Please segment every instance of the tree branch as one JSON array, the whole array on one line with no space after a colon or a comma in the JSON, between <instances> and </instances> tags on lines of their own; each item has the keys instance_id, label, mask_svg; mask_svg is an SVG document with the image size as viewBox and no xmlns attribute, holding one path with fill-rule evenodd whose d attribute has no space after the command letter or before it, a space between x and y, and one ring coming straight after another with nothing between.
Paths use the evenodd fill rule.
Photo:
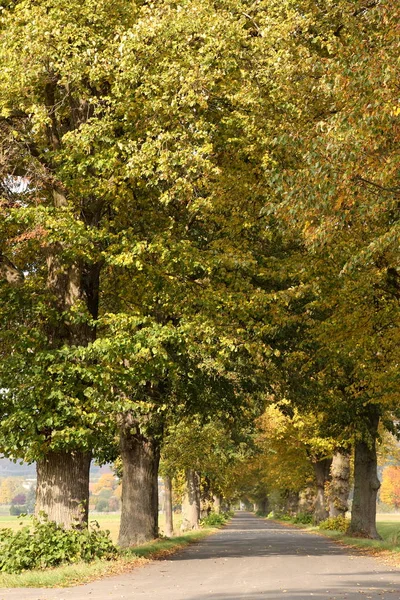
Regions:
<instances>
[{"instance_id":1,"label":"tree branch","mask_svg":"<svg viewBox=\"0 0 400 600\"><path fill-rule=\"evenodd\" d=\"M357 181L373 187L385 192L391 193L398 194L400 193L400 186L392 187L386 187L381 185L377 183L366 179L360 176L353 177L355 182L357 182Z\"/></svg>"},{"instance_id":2,"label":"tree branch","mask_svg":"<svg viewBox=\"0 0 400 600\"><path fill-rule=\"evenodd\" d=\"M354 17L358 17L360 15L365 13L369 10L370 10L374 8L379 4L379 0L373 0L356 10L353 14Z\"/></svg>"},{"instance_id":3,"label":"tree branch","mask_svg":"<svg viewBox=\"0 0 400 600\"><path fill-rule=\"evenodd\" d=\"M22 272L6 257L0 253L0 278L6 279L7 282L13 285L17 285L21 284L24 280L24 276Z\"/></svg>"}]
</instances>

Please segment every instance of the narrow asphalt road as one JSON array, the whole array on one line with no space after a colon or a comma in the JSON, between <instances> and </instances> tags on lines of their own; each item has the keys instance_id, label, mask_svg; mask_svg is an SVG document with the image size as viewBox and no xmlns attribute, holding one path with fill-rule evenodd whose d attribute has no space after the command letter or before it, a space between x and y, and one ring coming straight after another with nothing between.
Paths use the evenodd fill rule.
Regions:
<instances>
[{"instance_id":1,"label":"narrow asphalt road","mask_svg":"<svg viewBox=\"0 0 400 600\"><path fill-rule=\"evenodd\" d=\"M79 587L58 589L0 589L0 600L213 600L307 600L400 600L400 570L388 567L372 558L353 553L323 537L260 519L249 513L238 513L228 526L213 536L178 553L166 560L157 561L123 575L108 578Z\"/></svg>"}]
</instances>

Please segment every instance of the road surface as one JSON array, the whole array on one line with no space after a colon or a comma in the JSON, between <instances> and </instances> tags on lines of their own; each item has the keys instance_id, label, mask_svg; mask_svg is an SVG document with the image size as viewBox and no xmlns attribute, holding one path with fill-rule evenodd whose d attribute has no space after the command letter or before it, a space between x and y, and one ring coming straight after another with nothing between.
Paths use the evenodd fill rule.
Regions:
<instances>
[{"instance_id":1,"label":"road surface","mask_svg":"<svg viewBox=\"0 0 400 600\"><path fill-rule=\"evenodd\" d=\"M400 600L400 570L389 567L373 558L354 553L320 536L260 519L249 513L238 513L223 530L165 560L156 561L123 575L110 577L93 583L72 588L54 589L0 589L0 600L223 600Z\"/></svg>"}]
</instances>

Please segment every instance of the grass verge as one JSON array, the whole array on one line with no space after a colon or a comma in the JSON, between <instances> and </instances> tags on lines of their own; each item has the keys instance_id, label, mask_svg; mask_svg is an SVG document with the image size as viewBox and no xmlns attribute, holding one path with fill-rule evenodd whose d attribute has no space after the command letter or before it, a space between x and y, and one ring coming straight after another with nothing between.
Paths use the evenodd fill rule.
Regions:
<instances>
[{"instance_id":1,"label":"grass verge","mask_svg":"<svg viewBox=\"0 0 400 600\"><path fill-rule=\"evenodd\" d=\"M0 573L0 588L33 587L66 587L86 583L102 577L119 574L142 565L151 560L160 559L174 553L190 544L200 540L215 532L216 528L208 528L194 531L172 538L161 539L131 549L125 550L115 559L107 561L103 560L98 560L91 563L78 563L57 567L52 569L27 571L19 574L12 574Z\"/></svg>"},{"instance_id":2,"label":"grass verge","mask_svg":"<svg viewBox=\"0 0 400 600\"><path fill-rule=\"evenodd\" d=\"M377 525L378 532L382 536L382 540L375 540L350 536L338 531L321 530L315 527L316 532L329 538L341 544L381 559L393 566L400 567L400 532L397 525L397 531L393 531L392 527L381 527L389 525L385 523L378 524Z\"/></svg>"},{"instance_id":3,"label":"grass verge","mask_svg":"<svg viewBox=\"0 0 400 600\"><path fill-rule=\"evenodd\" d=\"M322 530L318 526L299 524L292 521L294 520L284 520L274 519L281 523L296 527L308 532L318 534L327 537L340 544L355 549L382 559L393 566L400 567L400 523L395 521L377 521L377 529L383 540L375 540L357 537L352 537L343 532L331 530Z\"/></svg>"}]
</instances>

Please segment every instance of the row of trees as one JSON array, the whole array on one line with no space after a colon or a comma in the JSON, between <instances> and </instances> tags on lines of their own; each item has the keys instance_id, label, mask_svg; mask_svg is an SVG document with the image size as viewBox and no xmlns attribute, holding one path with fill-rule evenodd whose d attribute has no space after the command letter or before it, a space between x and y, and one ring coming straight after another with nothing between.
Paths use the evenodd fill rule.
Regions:
<instances>
[{"instance_id":1,"label":"row of trees","mask_svg":"<svg viewBox=\"0 0 400 600\"><path fill-rule=\"evenodd\" d=\"M379 424L395 433L398 408L399 316L400 283L399 256L398 118L396 64L398 10L385 1L282 1L214 3L200 1L148 3L60 0L1 2L0 29L0 127L1 131L0 316L1 451L7 456L37 462L37 510L66 525L87 522L90 460L120 460L123 477L120 545L129 545L157 536L157 475L163 442L167 478L175 468L173 444L183 451L181 463L192 481L198 459L185 445L186 428L207 432L215 425L216 449L209 460L232 465L236 453L251 452L254 436L250 426L269 404L286 417L300 419L322 442L309 445L319 482L326 457L342 455L355 446L355 492L351 524L354 532L376 537L374 512L377 488L376 445ZM210 489L218 497L223 484L216 478Z\"/></svg>"}]
</instances>

